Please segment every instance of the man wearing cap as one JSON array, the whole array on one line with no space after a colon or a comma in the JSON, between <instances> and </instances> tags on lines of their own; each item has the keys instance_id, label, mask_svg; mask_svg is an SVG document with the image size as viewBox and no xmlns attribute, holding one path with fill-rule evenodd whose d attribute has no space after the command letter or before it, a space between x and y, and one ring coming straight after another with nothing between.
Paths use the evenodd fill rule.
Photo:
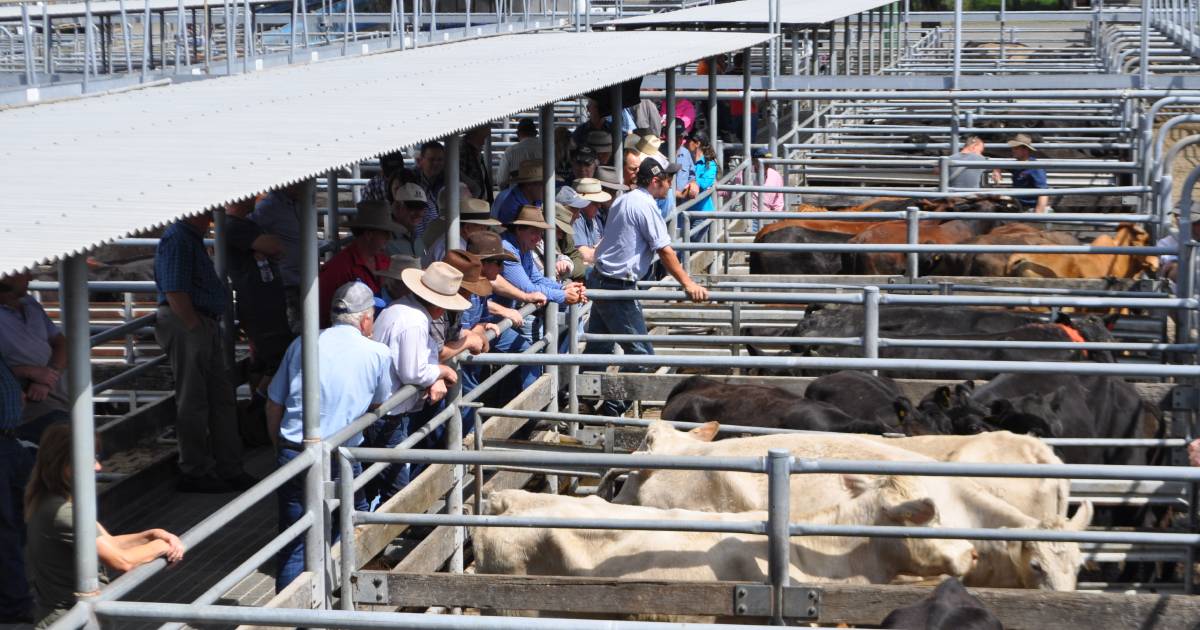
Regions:
<instances>
[{"instance_id":1,"label":"man wearing cap","mask_svg":"<svg viewBox=\"0 0 1200 630\"><path fill-rule=\"evenodd\" d=\"M678 281L689 298L697 303L708 299L708 291L694 282L681 265L671 245L666 226L657 209L655 199L667 197L672 187L672 178L678 170L678 165L669 165L663 156L650 156L643 161L637 172L638 188L622 196L612 205L602 239L595 253L595 267L588 277L588 288L607 290L630 290L636 288L636 282L649 271L655 252L668 273ZM629 334L646 335L647 331L639 302L635 300L600 300L594 304L587 328L588 334ZM651 355L655 352L649 342L622 342L621 347L627 355ZM599 412L608 415L620 415L628 406L627 401L604 401ZM612 354L613 342L587 342L584 352L592 354Z\"/></svg>"},{"instance_id":2,"label":"man wearing cap","mask_svg":"<svg viewBox=\"0 0 1200 630\"><path fill-rule=\"evenodd\" d=\"M540 161L527 161L520 164L519 170L511 185L500 193L491 207L491 217L506 225L512 222L517 216L523 206L531 205L538 206L542 204L544 195L543 166Z\"/></svg>"},{"instance_id":3,"label":"man wearing cap","mask_svg":"<svg viewBox=\"0 0 1200 630\"><path fill-rule=\"evenodd\" d=\"M443 145L437 141L428 141L421 146L416 163L416 167L408 173L407 180L421 187L425 197L425 211L415 228L414 233L417 237L422 236L430 223L437 219L439 214L438 196L444 188L445 150Z\"/></svg>"},{"instance_id":4,"label":"man wearing cap","mask_svg":"<svg viewBox=\"0 0 1200 630\"><path fill-rule=\"evenodd\" d=\"M322 440L328 439L387 398L390 384L388 374L390 358L387 346L370 339L374 323L374 293L362 282L352 281L337 287L327 308L332 314L332 326L320 332L318 339L319 434ZM277 450L277 465L282 467L304 451L303 404L302 341L299 337L291 343L268 389L267 418L268 433ZM279 532L284 531L304 515L304 479L302 474L289 480L277 491ZM299 536L284 546L277 556L276 591L282 591L304 568L304 536ZM355 508L362 511L369 509L364 494L355 493ZM356 433L344 442L347 447L362 444L362 433ZM361 472L361 464L354 462L355 476Z\"/></svg>"},{"instance_id":5,"label":"man wearing cap","mask_svg":"<svg viewBox=\"0 0 1200 630\"><path fill-rule=\"evenodd\" d=\"M1012 189L1048 189L1046 170L1039 168L1026 168L1008 170L1012 181ZM1011 149L1012 159L1019 161L1037 161L1033 154L1035 150L1031 136L1022 133L1016 135L1006 143ZM1014 197L1025 210L1032 210L1036 213L1044 213L1051 212L1048 195L1025 195ZM995 169L992 174L993 182L998 184L1001 176L999 169Z\"/></svg>"},{"instance_id":6,"label":"man wearing cap","mask_svg":"<svg viewBox=\"0 0 1200 630\"><path fill-rule=\"evenodd\" d=\"M497 179L502 189L510 185L514 174L522 163L528 161L542 161L542 148L537 129L531 118L522 118L518 124L516 131L517 142L505 149L500 161Z\"/></svg>"},{"instance_id":7,"label":"man wearing cap","mask_svg":"<svg viewBox=\"0 0 1200 630\"><path fill-rule=\"evenodd\" d=\"M438 362L439 348L431 334L431 324L448 310L461 311L470 307L470 301L459 295L463 273L439 260L425 269L405 269L401 274L401 280L410 291L408 295L394 301L379 314L372 337L388 347L391 361L387 398L407 385L415 386L420 392L395 406L388 414L375 422L365 436L368 447L394 448L430 417L425 411L427 404L439 403L447 393L448 386L457 382L457 372ZM382 503L408 484L413 469L406 464L389 466L379 477L376 489Z\"/></svg>"},{"instance_id":8,"label":"man wearing cap","mask_svg":"<svg viewBox=\"0 0 1200 630\"><path fill-rule=\"evenodd\" d=\"M461 243L465 243L471 234L501 225L499 221L491 218L488 204L483 200L467 197L460 197L460 223L459 234ZM433 224L425 237L425 256L422 260L422 264L426 266L435 261L445 259L446 255L445 233L447 228L447 220L443 218Z\"/></svg>"},{"instance_id":9,"label":"man wearing cap","mask_svg":"<svg viewBox=\"0 0 1200 630\"><path fill-rule=\"evenodd\" d=\"M381 172L369 179L362 192L361 199L370 200L389 201L389 182L395 177L404 173L404 156L402 151L395 151L380 156L379 160Z\"/></svg>"},{"instance_id":10,"label":"man wearing cap","mask_svg":"<svg viewBox=\"0 0 1200 630\"><path fill-rule=\"evenodd\" d=\"M357 215L348 224L354 237L352 242L326 262L318 275L321 313L321 328L329 327L330 321L329 307L334 293L338 287L354 280L360 280L378 296L382 289L375 273L388 267L389 261L385 250L393 235L402 228L393 221L387 203L378 201L361 201L357 206Z\"/></svg>"},{"instance_id":11,"label":"man wearing cap","mask_svg":"<svg viewBox=\"0 0 1200 630\"><path fill-rule=\"evenodd\" d=\"M301 256L299 200L304 188L302 182L272 191L257 202L254 211L247 217L259 226L266 233L276 236L283 244L284 254L278 263L284 287L287 311L288 324L293 334L300 334L301 327L300 278Z\"/></svg>"},{"instance_id":12,"label":"man wearing cap","mask_svg":"<svg viewBox=\"0 0 1200 630\"><path fill-rule=\"evenodd\" d=\"M179 446L180 492L219 492L245 489L257 482L242 470L242 440L237 426L234 390L225 365L219 321L227 305L227 292L203 243L211 218L210 211L174 222L166 231L157 245L155 260L155 281L158 292L155 338L167 355L175 379L176 409L176 430Z\"/></svg>"},{"instance_id":13,"label":"man wearing cap","mask_svg":"<svg viewBox=\"0 0 1200 630\"><path fill-rule=\"evenodd\" d=\"M573 186L579 180L585 178L593 178L598 165L596 152L590 147L585 146L577 149L572 153L572 175L571 180L566 184Z\"/></svg>"},{"instance_id":14,"label":"man wearing cap","mask_svg":"<svg viewBox=\"0 0 1200 630\"><path fill-rule=\"evenodd\" d=\"M604 191L601 181L591 178L577 180L576 187L571 191L587 204L576 203L570 207L576 210L572 223L572 240L584 263L590 266L594 261L595 248L600 241L603 225L600 219L600 206L611 202L612 195Z\"/></svg>"},{"instance_id":15,"label":"man wearing cap","mask_svg":"<svg viewBox=\"0 0 1200 630\"><path fill-rule=\"evenodd\" d=\"M421 220L428 215L428 200L423 189L415 183L400 183L397 179L393 183L393 201L391 207L391 216L397 227L395 238L387 244L386 251L388 255L404 254L420 259L424 254L424 241L419 234Z\"/></svg>"},{"instance_id":16,"label":"man wearing cap","mask_svg":"<svg viewBox=\"0 0 1200 630\"><path fill-rule=\"evenodd\" d=\"M582 301L584 293L583 285L576 282L569 282L563 285L545 276L535 263L536 250L549 226L544 222L542 208L526 204L501 238L504 249L518 258L519 262L505 262L501 276L521 292L558 304L570 304ZM527 318L525 329L521 332L532 344L535 326L531 318ZM534 299L535 304L542 301Z\"/></svg>"}]
</instances>

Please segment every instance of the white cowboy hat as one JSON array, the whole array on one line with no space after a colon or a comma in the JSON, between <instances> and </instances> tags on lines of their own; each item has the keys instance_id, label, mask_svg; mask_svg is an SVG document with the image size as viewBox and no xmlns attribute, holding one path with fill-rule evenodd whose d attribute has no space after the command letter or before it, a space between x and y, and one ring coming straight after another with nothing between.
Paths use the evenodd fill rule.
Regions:
<instances>
[{"instance_id":1,"label":"white cowboy hat","mask_svg":"<svg viewBox=\"0 0 1200 630\"><path fill-rule=\"evenodd\" d=\"M612 200L612 195L604 191L602 182L594 178L581 178L575 182L574 190L578 196L591 202L604 203Z\"/></svg>"},{"instance_id":2,"label":"white cowboy hat","mask_svg":"<svg viewBox=\"0 0 1200 630\"><path fill-rule=\"evenodd\" d=\"M425 269L405 269L401 275L403 283L417 296L437 307L453 311L462 311L470 308L471 302L459 294L463 277L462 272L445 262L438 261L432 263Z\"/></svg>"}]
</instances>

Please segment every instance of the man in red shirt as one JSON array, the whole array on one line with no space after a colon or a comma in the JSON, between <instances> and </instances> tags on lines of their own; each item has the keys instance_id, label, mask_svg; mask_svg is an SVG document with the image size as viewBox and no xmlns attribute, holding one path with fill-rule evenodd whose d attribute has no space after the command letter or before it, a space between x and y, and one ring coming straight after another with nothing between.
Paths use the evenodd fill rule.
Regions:
<instances>
[{"instance_id":1,"label":"man in red shirt","mask_svg":"<svg viewBox=\"0 0 1200 630\"><path fill-rule=\"evenodd\" d=\"M391 209L385 201L365 200L357 203L357 216L347 224L354 236L354 240L326 263L319 273L320 315L320 324L323 329L330 325L330 306L333 294L337 288L348 282L359 280L368 286L377 297L381 294L381 286L374 272L388 268L389 259L385 252L386 245L402 227L391 218Z\"/></svg>"}]
</instances>

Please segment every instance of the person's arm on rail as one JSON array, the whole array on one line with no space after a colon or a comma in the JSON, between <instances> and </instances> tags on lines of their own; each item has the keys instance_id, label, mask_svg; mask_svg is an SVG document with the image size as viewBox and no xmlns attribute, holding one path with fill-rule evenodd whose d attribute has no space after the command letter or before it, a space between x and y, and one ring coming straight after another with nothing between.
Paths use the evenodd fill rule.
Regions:
<instances>
[{"instance_id":1,"label":"person's arm on rail","mask_svg":"<svg viewBox=\"0 0 1200 630\"><path fill-rule=\"evenodd\" d=\"M701 302L708 299L708 293L707 289L694 282L681 265L675 252L669 245L657 250L659 258L667 272L678 281L689 298L694 302Z\"/></svg>"}]
</instances>

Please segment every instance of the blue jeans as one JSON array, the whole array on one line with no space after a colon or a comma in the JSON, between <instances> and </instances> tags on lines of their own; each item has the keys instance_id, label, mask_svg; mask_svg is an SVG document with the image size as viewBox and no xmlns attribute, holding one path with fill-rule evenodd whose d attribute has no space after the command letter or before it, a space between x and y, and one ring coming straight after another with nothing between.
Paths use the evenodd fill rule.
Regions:
<instances>
[{"instance_id":1,"label":"blue jeans","mask_svg":"<svg viewBox=\"0 0 1200 630\"><path fill-rule=\"evenodd\" d=\"M8 437L0 437L0 473L3 477L0 481L0 553L0 566L5 567L0 573L0 622L22 620L31 614L33 603L25 569L25 553L26 531L23 512L23 495L34 461L32 454L15 439Z\"/></svg>"},{"instance_id":2,"label":"blue jeans","mask_svg":"<svg viewBox=\"0 0 1200 630\"><path fill-rule=\"evenodd\" d=\"M502 332L490 345L491 351L499 353L508 353L512 354L524 352L530 345L529 341L513 327ZM460 370L460 379L462 386L462 395L467 395L477 387L487 376L482 365L463 365ZM520 381L520 388L517 392L527 390L542 373L541 366L526 365L517 367L516 373ZM474 409L464 408L462 413L463 419L463 436L468 435L474 428Z\"/></svg>"},{"instance_id":3,"label":"blue jeans","mask_svg":"<svg viewBox=\"0 0 1200 630\"><path fill-rule=\"evenodd\" d=\"M648 335L640 303L635 300L595 300L587 326L587 334L613 334ZM589 275L587 287L591 289L614 290L630 290L636 288L636 282L610 278L597 273ZM626 355L655 355L653 346L644 340L635 342L619 342L620 346ZM619 400L605 400L598 412L604 415L619 415L629 408L629 401ZM588 354L613 354L616 342L596 342L590 341L585 344L583 353ZM646 368L639 366L622 366L620 372L644 372Z\"/></svg>"},{"instance_id":4,"label":"blue jeans","mask_svg":"<svg viewBox=\"0 0 1200 630\"><path fill-rule=\"evenodd\" d=\"M305 475L301 473L277 489L278 515L278 529L281 533L300 519L305 512L304 495ZM277 567L276 592L280 592L304 570L305 535L303 531L299 536L286 544L276 556ZM277 450L277 464L281 467L303 452L299 449L281 446ZM362 491L355 493L354 501L356 511L367 511L369 507ZM336 541L339 535L336 512L334 512L332 528L333 537L331 542ZM354 461L351 467L356 477L362 473L361 462ZM333 468L333 478L338 479L338 470L336 464ZM319 515L315 526L322 526L323 518Z\"/></svg>"},{"instance_id":5,"label":"blue jeans","mask_svg":"<svg viewBox=\"0 0 1200 630\"><path fill-rule=\"evenodd\" d=\"M428 420L438 409L432 411L425 409L417 409L402 415L388 416L375 421L364 433L364 446L379 448L393 448L408 438ZM389 465L379 476L367 484L367 501L373 504L377 498L380 505L385 502L410 483L425 466L406 463ZM431 439L436 439L436 431L415 447L428 449Z\"/></svg>"}]
</instances>

